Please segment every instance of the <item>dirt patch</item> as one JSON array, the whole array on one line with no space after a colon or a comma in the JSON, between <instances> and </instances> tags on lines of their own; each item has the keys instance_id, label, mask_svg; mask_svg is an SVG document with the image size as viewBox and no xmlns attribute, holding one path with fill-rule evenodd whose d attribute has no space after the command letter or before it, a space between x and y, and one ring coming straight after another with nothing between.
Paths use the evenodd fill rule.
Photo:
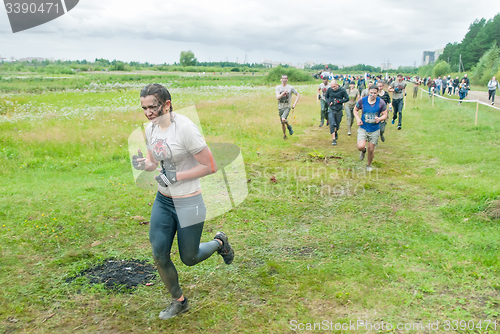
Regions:
<instances>
[{"instance_id":1,"label":"dirt patch","mask_svg":"<svg viewBox=\"0 0 500 334\"><path fill-rule=\"evenodd\" d=\"M286 247L282 248L282 250L289 255L304 256L312 256L315 251L315 249L311 247L295 247L297 248L291 247Z\"/></svg>"},{"instance_id":2,"label":"dirt patch","mask_svg":"<svg viewBox=\"0 0 500 334\"><path fill-rule=\"evenodd\" d=\"M83 270L74 277L69 277L65 282L71 282L80 277L88 277L90 285L104 283L104 285L107 289L114 290L124 290L131 289L140 285L146 284L152 281L156 275L156 268L145 261L135 260L125 260L107 259L101 264L94 267Z\"/></svg>"},{"instance_id":3,"label":"dirt patch","mask_svg":"<svg viewBox=\"0 0 500 334\"><path fill-rule=\"evenodd\" d=\"M497 220L500 219L500 200L492 200L486 209L485 212L489 218Z\"/></svg>"}]
</instances>

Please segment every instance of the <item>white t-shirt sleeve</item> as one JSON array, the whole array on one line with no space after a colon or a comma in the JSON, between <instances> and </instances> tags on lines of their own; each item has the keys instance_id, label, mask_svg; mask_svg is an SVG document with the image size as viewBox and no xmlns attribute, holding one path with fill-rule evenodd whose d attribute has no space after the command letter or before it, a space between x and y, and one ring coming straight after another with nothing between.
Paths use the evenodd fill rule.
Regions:
<instances>
[{"instance_id":1,"label":"white t-shirt sleeve","mask_svg":"<svg viewBox=\"0 0 500 334\"><path fill-rule=\"evenodd\" d=\"M193 122L186 118L181 129L181 133L180 135L181 141L186 149L193 155L200 153L207 145L200 132L197 126Z\"/></svg>"},{"instance_id":2,"label":"white t-shirt sleeve","mask_svg":"<svg viewBox=\"0 0 500 334\"><path fill-rule=\"evenodd\" d=\"M147 150L151 151L152 149L151 145L152 131L152 123L148 123L145 130L146 136L146 144Z\"/></svg>"}]
</instances>

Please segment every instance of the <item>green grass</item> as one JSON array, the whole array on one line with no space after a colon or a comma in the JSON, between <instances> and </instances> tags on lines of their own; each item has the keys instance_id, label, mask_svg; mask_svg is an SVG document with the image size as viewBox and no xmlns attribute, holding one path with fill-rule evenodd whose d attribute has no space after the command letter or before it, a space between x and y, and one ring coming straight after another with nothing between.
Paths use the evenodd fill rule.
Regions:
<instances>
[{"instance_id":1,"label":"green grass","mask_svg":"<svg viewBox=\"0 0 500 334\"><path fill-rule=\"evenodd\" d=\"M137 97L139 88L104 88L82 91L47 92L41 80L38 94L16 93L5 97L16 107L4 111L0 129L0 224L0 282L3 292L0 296L1 331L37 332L204 332L279 333L291 331L290 321L310 323L328 320L338 324L359 320L397 323L443 321L447 319L480 320L500 320L500 270L498 221L490 215L500 196L499 168L500 117L494 109L480 106L478 126L474 125L475 107L436 99L434 109L427 95L414 100L408 95L401 132L389 123L385 143L379 142L374 159L375 172L365 173L355 146L355 136L347 137L344 118L338 146L333 149L327 128L318 128L319 114L314 85L297 87L303 96L291 118L296 133L286 142L282 138L273 87L233 86L226 89L177 87L172 95L177 110L195 103L207 142L231 142L241 147L246 164L249 192L247 199L233 210L206 222L202 240L209 241L218 229L226 231L236 251L235 263L227 267L218 255L189 268L181 264L175 244L173 258L179 272L181 286L193 305L189 313L166 323L157 318L168 297L159 278L152 287L143 286L130 293L107 292L102 286L88 286L83 278L68 284L65 279L106 258L152 260L147 227L137 223L150 215L154 194L134 186L128 155L127 136L144 121ZM198 81L199 86L212 86L212 81ZM28 116L8 121L18 114Z\"/></svg>"}]
</instances>

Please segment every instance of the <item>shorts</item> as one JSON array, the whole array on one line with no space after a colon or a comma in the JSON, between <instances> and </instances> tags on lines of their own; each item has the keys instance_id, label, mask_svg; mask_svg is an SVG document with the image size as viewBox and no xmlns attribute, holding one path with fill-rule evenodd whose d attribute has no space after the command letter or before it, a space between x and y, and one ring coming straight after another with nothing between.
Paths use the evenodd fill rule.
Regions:
<instances>
[{"instance_id":1,"label":"shorts","mask_svg":"<svg viewBox=\"0 0 500 334\"><path fill-rule=\"evenodd\" d=\"M288 108L279 109L279 113L280 119L281 121L282 118L287 119L288 116L290 112L291 108L288 107Z\"/></svg>"},{"instance_id":2,"label":"shorts","mask_svg":"<svg viewBox=\"0 0 500 334\"><path fill-rule=\"evenodd\" d=\"M360 127L357 132L358 133L357 137L357 141L365 140L377 146L379 137L380 135L380 130L377 130L373 132L368 132L364 129Z\"/></svg>"}]
</instances>

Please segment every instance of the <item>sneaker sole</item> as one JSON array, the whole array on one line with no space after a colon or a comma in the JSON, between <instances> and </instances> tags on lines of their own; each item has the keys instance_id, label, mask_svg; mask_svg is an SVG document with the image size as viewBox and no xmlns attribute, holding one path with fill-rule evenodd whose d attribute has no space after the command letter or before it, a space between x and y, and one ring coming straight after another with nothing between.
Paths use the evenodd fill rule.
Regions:
<instances>
[{"instance_id":1,"label":"sneaker sole","mask_svg":"<svg viewBox=\"0 0 500 334\"><path fill-rule=\"evenodd\" d=\"M234 250L229 243L227 235L226 235L222 232L218 232L214 238L214 239L221 240L225 248L226 242L229 249L228 253L223 254L221 249L217 253L222 256L225 263L228 265L232 263L234 259ZM225 258L229 256L230 258L228 259Z\"/></svg>"}]
</instances>

